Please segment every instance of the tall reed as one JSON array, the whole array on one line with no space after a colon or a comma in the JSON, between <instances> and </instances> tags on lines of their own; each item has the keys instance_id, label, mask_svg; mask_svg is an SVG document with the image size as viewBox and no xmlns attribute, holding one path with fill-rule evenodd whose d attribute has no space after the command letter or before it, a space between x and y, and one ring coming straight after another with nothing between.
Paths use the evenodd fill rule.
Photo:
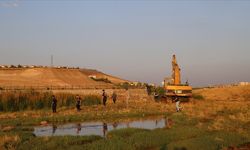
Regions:
<instances>
[{"instance_id":1,"label":"tall reed","mask_svg":"<svg viewBox=\"0 0 250 150\"><path fill-rule=\"evenodd\" d=\"M31 90L27 91L21 91L3 92L3 90L0 94L0 111L6 111L4 112L10 111L15 112L13 111L33 110L45 109L49 109L51 108L52 98L53 93L51 92L39 92L34 90ZM58 107L70 107L75 106L76 101L75 97L76 95L68 93L58 93L60 94L55 94L57 101L58 99L57 106ZM101 103L100 97L93 95L89 95L85 96L80 96L83 98L82 105L90 106L91 105L97 105Z\"/></svg>"}]
</instances>

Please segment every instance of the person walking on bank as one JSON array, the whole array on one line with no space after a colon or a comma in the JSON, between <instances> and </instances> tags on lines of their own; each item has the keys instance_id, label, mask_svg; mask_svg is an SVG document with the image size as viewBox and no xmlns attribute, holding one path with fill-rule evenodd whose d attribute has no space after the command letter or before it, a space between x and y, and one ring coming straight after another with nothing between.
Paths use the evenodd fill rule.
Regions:
<instances>
[{"instance_id":1,"label":"person walking on bank","mask_svg":"<svg viewBox=\"0 0 250 150\"><path fill-rule=\"evenodd\" d=\"M52 109L53 113L56 113L57 104L57 100L53 94L52 97Z\"/></svg>"},{"instance_id":2,"label":"person walking on bank","mask_svg":"<svg viewBox=\"0 0 250 150\"><path fill-rule=\"evenodd\" d=\"M176 102L176 110L177 112L181 111L180 102L179 98L175 93L174 100L175 104Z\"/></svg>"},{"instance_id":3,"label":"person walking on bank","mask_svg":"<svg viewBox=\"0 0 250 150\"><path fill-rule=\"evenodd\" d=\"M117 99L117 95L115 91L114 91L112 95L112 99L114 104L115 104Z\"/></svg>"},{"instance_id":4,"label":"person walking on bank","mask_svg":"<svg viewBox=\"0 0 250 150\"><path fill-rule=\"evenodd\" d=\"M102 98L103 100L103 105L106 106L107 96L107 95L104 89L103 90Z\"/></svg>"},{"instance_id":5,"label":"person walking on bank","mask_svg":"<svg viewBox=\"0 0 250 150\"><path fill-rule=\"evenodd\" d=\"M81 108L81 98L78 94L76 97L76 107L77 111L80 111L81 110L80 106Z\"/></svg>"}]
</instances>

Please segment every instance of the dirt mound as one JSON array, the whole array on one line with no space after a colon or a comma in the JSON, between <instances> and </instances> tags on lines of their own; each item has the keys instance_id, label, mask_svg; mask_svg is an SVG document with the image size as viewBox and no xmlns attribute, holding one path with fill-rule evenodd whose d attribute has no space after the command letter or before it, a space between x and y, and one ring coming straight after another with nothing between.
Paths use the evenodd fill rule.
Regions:
<instances>
[{"instance_id":1,"label":"dirt mound","mask_svg":"<svg viewBox=\"0 0 250 150\"><path fill-rule=\"evenodd\" d=\"M107 79L113 83L118 84L126 82L131 82L127 80L126 80L116 77L109 75L106 74L96 70L90 69L82 69L80 70L84 75L89 76L94 76L99 79L101 78L106 79Z\"/></svg>"},{"instance_id":2,"label":"dirt mound","mask_svg":"<svg viewBox=\"0 0 250 150\"><path fill-rule=\"evenodd\" d=\"M0 69L0 87L12 86L22 86L26 87L31 86L35 87L38 86L48 86L46 87L53 86L79 86L88 88L107 87L107 88L112 86L113 85L101 82L97 82L91 79L86 75L85 75L78 69L66 69L44 68L30 68L20 69L14 68L16 69Z\"/></svg>"}]
</instances>

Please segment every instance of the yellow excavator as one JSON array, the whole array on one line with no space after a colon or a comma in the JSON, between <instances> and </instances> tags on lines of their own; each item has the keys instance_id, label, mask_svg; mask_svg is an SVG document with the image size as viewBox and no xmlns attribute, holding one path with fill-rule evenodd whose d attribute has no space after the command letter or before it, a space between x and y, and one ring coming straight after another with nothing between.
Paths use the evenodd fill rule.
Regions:
<instances>
[{"instance_id":1,"label":"yellow excavator","mask_svg":"<svg viewBox=\"0 0 250 150\"><path fill-rule=\"evenodd\" d=\"M164 88L166 91L166 97L168 98L172 98L174 96L182 97L184 98L188 98L192 97L192 87L188 85L190 84L187 81L185 84L181 84L181 71L179 66L177 62L176 56L174 55L173 54L172 61L172 76L169 78L165 78L164 81Z\"/></svg>"}]
</instances>

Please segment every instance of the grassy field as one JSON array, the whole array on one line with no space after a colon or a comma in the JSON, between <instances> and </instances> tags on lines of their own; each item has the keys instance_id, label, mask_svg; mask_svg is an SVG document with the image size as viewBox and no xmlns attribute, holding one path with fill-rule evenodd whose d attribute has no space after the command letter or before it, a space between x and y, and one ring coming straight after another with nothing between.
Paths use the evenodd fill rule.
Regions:
<instances>
[{"instance_id":1,"label":"grassy field","mask_svg":"<svg viewBox=\"0 0 250 150\"><path fill-rule=\"evenodd\" d=\"M0 149L105 149L109 150L116 149L151 149L196 150L206 150L228 149L232 148L237 149L250 149L250 86L242 87L215 88L211 89L200 89L194 91L195 97L188 103L182 103L183 110L179 113L175 113L175 105L172 103L157 103L151 100L144 101L130 100L128 109L124 104L123 100L114 105L109 99L108 106L104 107L100 105L88 106L84 106L82 111L78 112L73 108L61 107L56 114L52 114L50 110L44 109L36 111L32 110L17 112L0 112L0 119L1 128L0 135ZM125 120L133 118L141 118L149 116L158 116L158 114L171 119L171 124L167 128L151 130L131 128L115 130L109 132L106 138L95 136L65 136L43 137L36 137L32 134L34 125L39 125L41 121L46 121L50 123L55 123L59 124L69 122L80 122L93 120L106 121L110 121Z\"/></svg>"}]
</instances>

